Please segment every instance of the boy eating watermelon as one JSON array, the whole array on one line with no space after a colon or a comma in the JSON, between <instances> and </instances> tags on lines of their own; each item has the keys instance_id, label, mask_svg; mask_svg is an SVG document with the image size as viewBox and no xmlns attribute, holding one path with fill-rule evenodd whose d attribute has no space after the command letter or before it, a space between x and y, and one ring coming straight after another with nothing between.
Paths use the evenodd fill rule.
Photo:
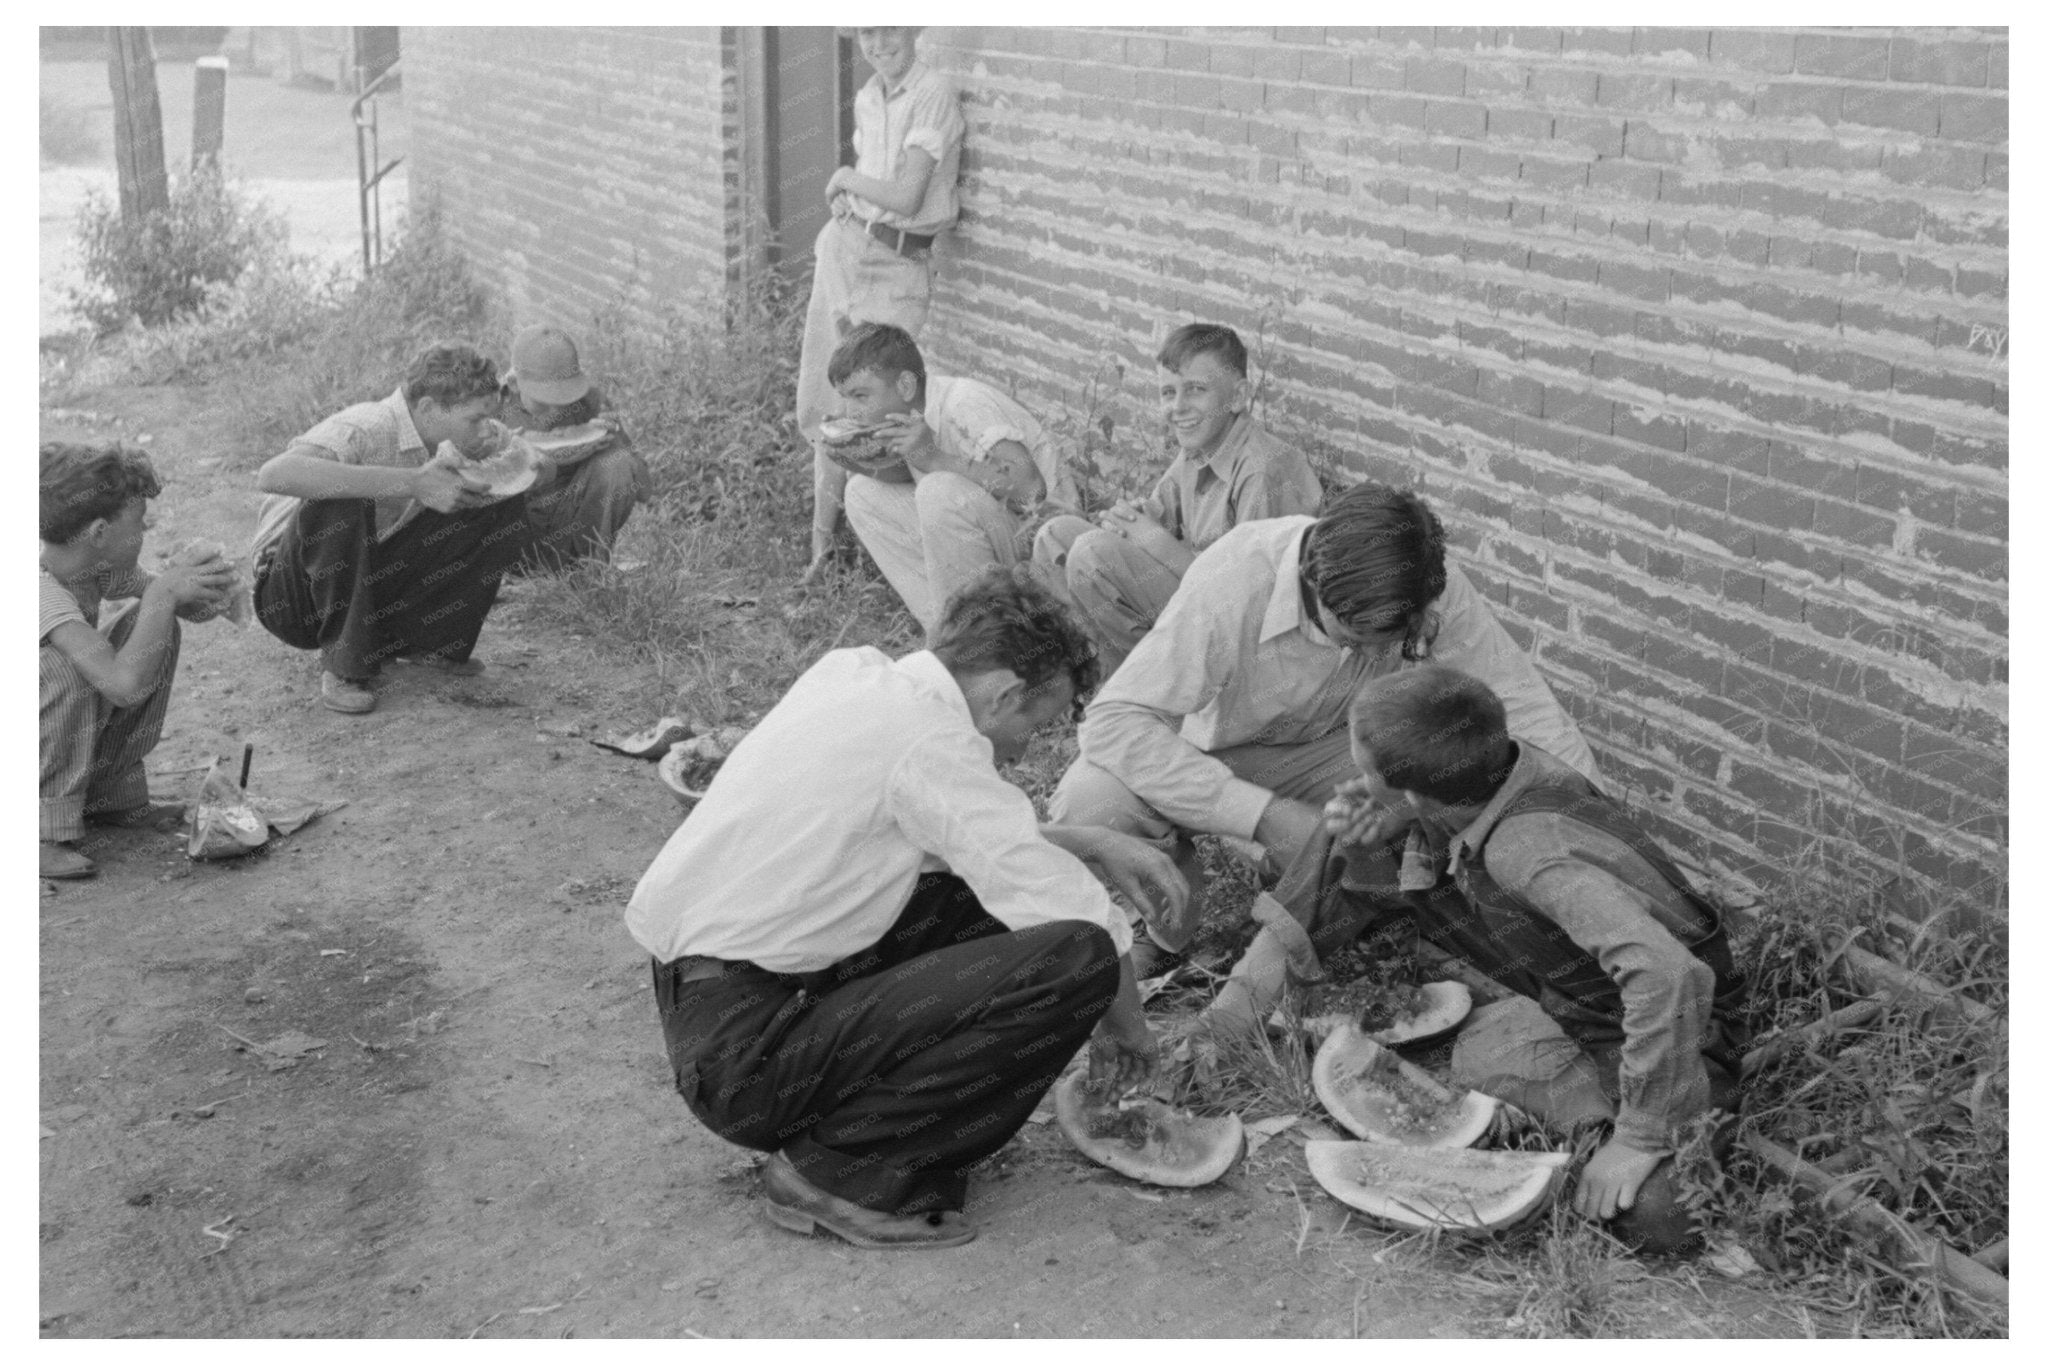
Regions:
<instances>
[{"instance_id":1,"label":"boy eating watermelon","mask_svg":"<svg viewBox=\"0 0 2048 1365\"><path fill-rule=\"evenodd\" d=\"M1290 869L1261 918L1291 938L1295 957L1315 958L1354 940L1386 911L1404 913L1422 936L1514 993L1474 1011L1455 1041L1451 1067L1458 1082L1517 1105L1556 1131L1596 1145L1578 1180L1573 1206L1640 1248L1669 1251L1691 1248L1695 1232L1675 1197L1671 1158L1688 1126L1710 1110L1735 1106L1744 983L1734 969L1720 917L1640 826L1571 766L1508 732L1503 705L1486 684L1451 668L1428 666L1375 678L1356 693L1348 713L1353 755L1361 773L1327 807L1325 831ZM1248 956L1206 1015L1211 1029L1261 1019L1284 974ZM1351 879L1347 860L1406 831L1397 899Z\"/></svg>"}]
</instances>

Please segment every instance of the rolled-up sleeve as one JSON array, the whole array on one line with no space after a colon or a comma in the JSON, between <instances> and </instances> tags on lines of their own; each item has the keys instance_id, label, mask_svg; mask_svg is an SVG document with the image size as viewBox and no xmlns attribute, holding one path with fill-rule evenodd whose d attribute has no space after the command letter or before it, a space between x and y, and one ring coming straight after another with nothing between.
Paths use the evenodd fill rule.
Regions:
<instances>
[{"instance_id":1,"label":"rolled-up sleeve","mask_svg":"<svg viewBox=\"0 0 2048 1365\"><path fill-rule=\"evenodd\" d=\"M1535 744L1597 783L1600 776L1591 751L1573 720L1565 713L1526 652L1511 638L1461 569L1447 565L1446 588L1437 605L1441 624L1431 651L1431 662L1457 669L1484 682L1502 701L1510 734Z\"/></svg>"},{"instance_id":2,"label":"rolled-up sleeve","mask_svg":"<svg viewBox=\"0 0 2048 1365\"><path fill-rule=\"evenodd\" d=\"M1111 774L1170 821L1190 829L1250 839L1273 793L1235 776L1226 764L1187 742L1178 732L1182 719L1207 707L1255 650L1259 616L1246 617L1242 588L1209 581L1220 570L1217 560L1196 559L1163 614L1092 702L1077 732L1083 757Z\"/></svg>"},{"instance_id":3,"label":"rolled-up sleeve","mask_svg":"<svg viewBox=\"0 0 2048 1365\"><path fill-rule=\"evenodd\" d=\"M1560 853L1562 837L1539 837L1540 828L1553 822L1539 815L1506 825L1488 845L1487 867L1499 882L1557 925L1580 947L1593 956L1621 990L1624 1038L1619 1062L1620 1102L1615 1134L1637 1150L1659 1154L1674 1150L1682 1127L1707 1109L1711 1095L1701 1050L1712 1015L1714 972L1659 922L1645 893L1591 863Z\"/></svg>"},{"instance_id":4,"label":"rolled-up sleeve","mask_svg":"<svg viewBox=\"0 0 2048 1365\"><path fill-rule=\"evenodd\" d=\"M1236 495L1235 523L1301 514L1317 514L1323 496L1320 482L1300 453L1261 432L1247 469Z\"/></svg>"},{"instance_id":5,"label":"rolled-up sleeve","mask_svg":"<svg viewBox=\"0 0 2048 1365\"><path fill-rule=\"evenodd\" d=\"M935 163L943 161L948 151L962 140L965 126L957 88L947 80L927 80L919 83L910 94L910 125L902 140L904 148L916 148L927 152Z\"/></svg>"},{"instance_id":6,"label":"rolled-up sleeve","mask_svg":"<svg viewBox=\"0 0 2048 1365\"><path fill-rule=\"evenodd\" d=\"M941 860L973 890L985 911L1012 930L1053 922L1078 920L1097 925L1109 934L1121 956L1133 941L1127 920L1081 861L1043 838L1030 799L996 772L988 743L945 733L915 744L891 769L886 797L887 810L910 844Z\"/></svg>"}]
</instances>

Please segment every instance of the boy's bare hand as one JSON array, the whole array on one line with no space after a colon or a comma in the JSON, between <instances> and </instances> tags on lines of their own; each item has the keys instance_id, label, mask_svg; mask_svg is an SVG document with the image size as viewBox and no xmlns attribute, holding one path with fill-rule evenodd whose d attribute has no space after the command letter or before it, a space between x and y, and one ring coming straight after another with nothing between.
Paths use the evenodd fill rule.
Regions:
<instances>
[{"instance_id":1,"label":"boy's bare hand","mask_svg":"<svg viewBox=\"0 0 2048 1365\"><path fill-rule=\"evenodd\" d=\"M410 495L423 506L440 513L468 510L485 505L491 500L488 495L476 491L467 484L451 465L443 463L437 457L415 470L411 482Z\"/></svg>"},{"instance_id":2,"label":"boy's bare hand","mask_svg":"<svg viewBox=\"0 0 2048 1365\"><path fill-rule=\"evenodd\" d=\"M882 421L874 438L919 473L927 472L940 454L932 430L919 412L911 411L888 414Z\"/></svg>"},{"instance_id":3,"label":"boy's bare hand","mask_svg":"<svg viewBox=\"0 0 2048 1365\"><path fill-rule=\"evenodd\" d=\"M1391 809L1378 805L1367 791L1363 779L1352 779L1337 786L1333 797L1323 808L1323 824L1335 844L1376 846L1392 839L1413 823L1413 810Z\"/></svg>"},{"instance_id":4,"label":"boy's bare hand","mask_svg":"<svg viewBox=\"0 0 2048 1365\"><path fill-rule=\"evenodd\" d=\"M1640 1151L1617 1138L1611 1138L1593 1153L1580 1175L1574 1197L1574 1211L1583 1216L1601 1220L1611 1219L1619 1212L1633 1208L1638 1190L1665 1157Z\"/></svg>"},{"instance_id":5,"label":"boy's bare hand","mask_svg":"<svg viewBox=\"0 0 2048 1365\"><path fill-rule=\"evenodd\" d=\"M172 562L155 576L155 584L171 597L174 604L181 607L217 605L237 582L234 567L215 553L199 565Z\"/></svg>"}]
</instances>

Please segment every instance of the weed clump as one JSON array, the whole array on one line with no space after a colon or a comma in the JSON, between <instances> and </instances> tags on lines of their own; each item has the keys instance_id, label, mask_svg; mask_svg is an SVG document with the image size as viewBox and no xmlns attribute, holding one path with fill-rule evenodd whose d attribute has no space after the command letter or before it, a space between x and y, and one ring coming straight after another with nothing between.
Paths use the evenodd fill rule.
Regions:
<instances>
[{"instance_id":1,"label":"weed clump","mask_svg":"<svg viewBox=\"0 0 2048 1365\"><path fill-rule=\"evenodd\" d=\"M77 228L86 288L69 290L69 303L99 336L138 322L145 329L191 316L205 306L211 291L235 283L258 259L282 257L288 229L279 215L231 183L214 165L204 165L171 183L167 207L131 221L102 192L90 190L78 216Z\"/></svg>"}]
</instances>

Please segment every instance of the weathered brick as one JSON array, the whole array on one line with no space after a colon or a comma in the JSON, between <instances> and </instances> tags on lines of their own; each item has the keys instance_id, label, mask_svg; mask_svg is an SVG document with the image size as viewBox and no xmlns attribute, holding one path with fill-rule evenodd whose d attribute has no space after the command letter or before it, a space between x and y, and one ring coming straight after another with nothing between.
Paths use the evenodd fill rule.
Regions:
<instances>
[{"instance_id":1,"label":"weathered brick","mask_svg":"<svg viewBox=\"0 0 2048 1365\"><path fill-rule=\"evenodd\" d=\"M1989 581L2003 581L2008 577L2009 563L2007 547L2002 542L1976 537L1968 537L1930 528L1920 528L1913 543L1916 555L1937 565Z\"/></svg>"},{"instance_id":2,"label":"weathered brick","mask_svg":"<svg viewBox=\"0 0 2048 1365\"><path fill-rule=\"evenodd\" d=\"M1765 83L1759 87L1755 103L1755 113L1760 118L1790 119L1813 118L1831 126L1840 120L1843 106L1843 88L1837 85L1806 82L1781 81Z\"/></svg>"},{"instance_id":3,"label":"weathered brick","mask_svg":"<svg viewBox=\"0 0 2048 1365\"><path fill-rule=\"evenodd\" d=\"M1584 53L1628 56L1632 53L1634 37L1632 30L1625 28L1567 28L1560 29L1561 49L1564 53Z\"/></svg>"},{"instance_id":4,"label":"weathered brick","mask_svg":"<svg viewBox=\"0 0 2048 1365\"><path fill-rule=\"evenodd\" d=\"M1967 145L1922 144L1913 150L1888 149L1883 159L1882 172L1889 179L1903 184L1961 190L1977 190L1985 185L1987 157L1982 147Z\"/></svg>"},{"instance_id":5,"label":"weathered brick","mask_svg":"<svg viewBox=\"0 0 2048 1365\"><path fill-rule=\"evenodd\" d=\"M1324 50L1297 51L1301 80L1311 83L1334 86L1348 86L1351 82L1351 59L1343 53Z\"/></svg>"},{"instance_id":6,"label":"weathered brick","mask_svg":"<svg viewBox=\"0 0 2048 1365\"><path fill-rule=\"evenodd\" d=\"M1601 72L1597 78L1595 103L1602 107L1631 112L1655 113L1668 108L1672 100L1672 85L1670 77L1633 73Z\"/></svg>"},{"instance_id":7,"label":"weathered brick","mask_svg":"<svg viewBox=\"0 0 2048 1365\"><path fill-rule=\"evenodd\" d=\"M1415 57L1406 61L1404 72L1404 88L1417 93L1437 97L1463 98L1466 93L1466 67L1461 61L1432 57Z\"/></svg>"},{"instance_id":8,"label":"weathered brick","mask_svg":"<svg viewBox=\"0 0 2048 1365\"><path fill-rule=\"evenodd\" d=\"M1934 93L1881 87L1847 89L1843 94L1841 112L1843 122L1903 131L1925 136L1935 135L1940 125L1942 102Z\"/></svg>"},{"instance_id":9,"label":"weathered brick","mask_svg":"<svg viewBox=\"0 0 2048 1365\"><path fill-rule=\"evenodd\" d=\"M1588 171L1588 185L1597 190L1625 194L1645 200L1655 200L1662 196L1663 173L1655 166L1635 165L1605 159L1593 162Z\"/></svg>"},{"instance_id":10,"label":"weathered brick","mask_svg":"<svg viewBox=\"0 0 2048 1365\"><path fill-rule=\"evenodd\" d=\"M1986 85L1988 47L1983 43L1957 42L1894 36L1891 43L1889 75L1895 81L1981 88Z\"/></svg>"},{"instance_id":11,"label":"weathered brick","mask_svg":"<svg viewBox=\"0 0 2048 1365\"><path fill-rule=\"evenodd\" d=\"M1868 506L1910 515L1933 526L1948 527L1955 521L1958 491L1951 485L1933 481L1926 476L1910 474L1865 462L1857 467L1853 495L1855 500Z\"/></svg>"},{"instance_id":12,"label":"weathered brick","mask_svg":"<svg viewBox=\"0 0 2048 1365\"><path fill-rule=\"evenodd\" d=\"M1624 151L1626 122L1617 118L1560 114L1553 121L1552 135L1557 143L1570 147L1584 149L1596 157L1620 157Z\"/></svg>"},{"instance_id":13,"label":"weathered brick","mask_svg":"<svg viewBox=\"0 0 2048 1365\"><path fill-rule=\"evenodd\" d=\"M1751 71L1784 74L1793 70L1795 52L1793 34L1781 29L1716 29L1710 33L1709 56L1715 63L1725 63Z\"/></svg>"},{"instance_id":14,"label":"weathered brick","mask_svg":"<svg viewBox=\"0 0 2048 1365\"><path fill-rule=\"evenodd\" d=\"M1503 27L1497 30L1497 39L1501 47L1533 52L1556 53L1561 49L1561 34L1557 28L1527 27Z\"/></svg>"},{"instance_id":15,"label":"weathered brick","mask_svg":"<svg viewBox=\"0 0 2048 1365\"><path fill-rule=\"evenodd\" d=\"M1431 100L1427 107L1424 124L1426 131L1435 134L1474 138L1485 138L1487 129L1487 112L1484 105L1444 100Z\"/></svg>"},{"instance_id":16,"label":"weathered brick","mask_svg":"<svg viewBox=\"0 0 2048 1365\"><path fill-rule=\"evenodd\" d=\"M1795 40L1794 69L1802 74L1821 75L1866 80L1885 80L1889 65L1889 40L1885 38L1831 35L1800 35Z\"/></svg>"},{"instance_id":17,"label":"weathered brick","mask_svg":"<svg viewBox=\"0 0 2048 1365\"><path fill-rule=\"evenodd\" d=\"M1815 500L1801 490L1784 485L1757 481L1741 474L1730 474L1727 509L1731 517L1751 525L1772 527L1783 531L1806 531L1812 526Z\"/></svg>"},{"instance_id":18,"label":"weathered brick","mask_svg":"<svg viewBox=\"0 0 2048 1365\"><path fill-rule=\"evenodd\" d=\"M2008 89L2008 68L2009 50L2005 42L1991 45L1988 54L1988 64L1987 85L1993 89Z\"/></svg>"},{"instance_id":19,"label":"weathered brick","mask_svg":"<svg viewBox=\"0 0 2048 1365\"><path fill-rule=\"evenodd\" d=\"M1944 138L2003 144L2008 140L2008 100L2002 95L1976 95L1945 91L1939 99L1939 134Z\"/></svg>"},{"instance_id":20,"label":"weathered brick","mask_svg":"<svg viewBox=\"0 0 2048 1365\"><path fill-rule=\"evenodd\" d=\"M1672 80L1672 107L1678 112L1713 118L1720 121L1747 120L1754 111L1756 88L1754 84L1727 80L1682 76Z\"/></svg>"}]
</instances>

